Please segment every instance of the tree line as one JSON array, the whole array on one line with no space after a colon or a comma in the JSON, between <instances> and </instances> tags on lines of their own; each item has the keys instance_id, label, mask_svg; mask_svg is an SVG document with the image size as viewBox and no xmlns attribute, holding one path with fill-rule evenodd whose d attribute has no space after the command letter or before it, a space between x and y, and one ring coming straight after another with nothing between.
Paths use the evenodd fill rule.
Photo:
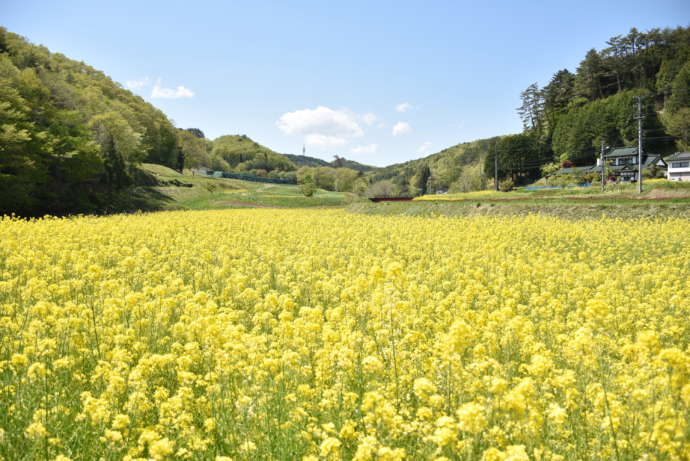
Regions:
<instances>
[{"instance_id":1,"label":"tree line","mask_svg":"<svg viewBox=\"0 0 690 461\"><path fill-rule=\"evenodd\" d=\"M17 35L0 28L0 213L15 213L29 216L78 212L96 212L107 208L119 191L136 183L137 175L132 166L143 161L177 167L181 157L177 142L177 130L162 112L117 84L104 74L83 63L70 60L61 54L49 52L45 47L33 45Z\"/></svg>"},{"instance_id":2,"label":"tree line","mask_svg":"<svg viewBox=\"0 0 690 461\"><path fill-rule=\"evenodd\" d=\"M636 144L637 134L635 96L642 96L643 105L645 146L647 151L664 155L680 150L689 150L690 124L690 28L679 27L675 29L653 29L643 33L632 27L628 34L615 36L607 41L607 47L599 51L592 49L588 51L574 74L566 69L558 70L546 85L540 88L537 83L530 84L521 94L521 105L516 109L523 123L524 133L503 137L498 143L496 151L499 162L499 178L525 182L536 179L546 170L553 170L553 165L565 164L580 166L594 163L602 141L611 146L628 146ZM494 152L490 151L485 160L485 174L490 177L494 170Z\"/></svg>"}]
</instances>

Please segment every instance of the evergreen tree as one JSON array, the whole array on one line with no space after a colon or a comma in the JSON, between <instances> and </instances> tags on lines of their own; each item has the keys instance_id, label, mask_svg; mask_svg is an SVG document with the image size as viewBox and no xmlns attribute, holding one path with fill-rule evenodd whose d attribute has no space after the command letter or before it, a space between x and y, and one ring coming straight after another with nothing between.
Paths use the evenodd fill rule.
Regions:
<instances>
[{"instance_id":1,"label":"evergreen tree","mask_svg":"<svg viewBox=\"0 0 690 461\"><path fill-rule=\"evenodd\" d=\"M415 177L414 186L418 190L420 195L426 195L427 191L428 182L431 176L431 171L427 163L424 163L419 166L417 173Z\"/></svg>"},{"instance_id":2,"label":"evergreen tree","mask_svg":"<svg viewBox=\"0 0 690 461\"><path fill-rule=\"evenodd\" d=\"M575 94L590 100L594 100L604 96L602 85L605 74L605 70L600 56L595 49L590 49L583 60L578 67L575 82Z\"/></svg>"},{"instance_id":3,"label":"evergreen tree","mask_svg":"<svg viewBox=\"0 0 690 461\"><path fill-rule=\"evenodd\" d=\"M185 130L194 136L201 139L205 139L205 136L202 130L198 128L188 128Z\"/></svg>"},{"instance_id":4,"label":"evergreen tree","mask_svg":"<svg viewBox=\"0 0 690 461\"><path fill-rule=\"evenodd\" d=\"M521 105L517 110L523 123L524 130L534 130L539 133L541 131L542 125L544 106L544 97L542 92L539 88L536 82L527 87L520 95L522 103Z\"/></svg>"}]
</instances>

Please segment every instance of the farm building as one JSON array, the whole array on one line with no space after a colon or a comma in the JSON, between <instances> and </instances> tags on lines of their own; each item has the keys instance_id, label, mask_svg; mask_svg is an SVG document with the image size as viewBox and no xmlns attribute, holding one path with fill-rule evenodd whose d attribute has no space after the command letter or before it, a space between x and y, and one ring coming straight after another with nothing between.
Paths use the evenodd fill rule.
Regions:
<instances>
[{"instance_id":1,"label":"farm building","mask_svg":"<svg viewBox=\"0 0 690 461\"><path fill-rule=\"evenodd\" d=\"M678 152L665 159L668 165L667 176L667 180L678 181L690 181L690 152Z\"/></svg>"},{"instance_id":2,"label":"farm building","mask_svg":"<svg viewBox=\"0 0 690 461\"><path fill-rule=\"evenodd\" d=\"M609 153L604 155L606 166L606 170L610 176L614 176L623 181L636 181L638 172L638 151L637 147L626 147L624 148L615 148ZM667 166L661 155L643 152L642 155L642 167L643 171L654 167L663 168ZM601 166L596 166L594 171L601 172Z\"/></svg>"},{"instance_id":3,"label":"farm building","mask_svg":"<svg viewBox=\"0 0 690 461\"><path fill-rule=\"evenodd\" d=\"M614 178L621 181L636 181L638 172L638 158L637 147L619 147L612 150L607 154L604 155L606 173L609 178ZM666 168L667 165L661 155L657 154L642 152L642 167L643 171L648 169L657 168ZM581 174L594 173L601 174L602 167L599 160L597 160L597 165L563 168L555 173L559 175L570 174Z\"/></svg>"}]
</instances>

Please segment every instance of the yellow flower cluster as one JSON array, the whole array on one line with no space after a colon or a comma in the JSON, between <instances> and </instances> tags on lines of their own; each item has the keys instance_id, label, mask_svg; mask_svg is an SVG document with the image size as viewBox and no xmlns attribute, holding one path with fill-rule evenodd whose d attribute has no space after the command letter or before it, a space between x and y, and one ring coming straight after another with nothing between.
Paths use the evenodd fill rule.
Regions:
<instances>
[{"instance_id":1,"label":"yellow flower cluster","mask_svg":"<svg viewBox=\"0 0 690 461\"><path fill-rule=\"evenodd\" d=\"M336 210L234 210L31 220L0 218L0 459L101 460L406 460L688 460L690 453L690 223L689 219L566 221L548 217L498 218L435 218L359 216Z\"/></svg>"}]
</instances>

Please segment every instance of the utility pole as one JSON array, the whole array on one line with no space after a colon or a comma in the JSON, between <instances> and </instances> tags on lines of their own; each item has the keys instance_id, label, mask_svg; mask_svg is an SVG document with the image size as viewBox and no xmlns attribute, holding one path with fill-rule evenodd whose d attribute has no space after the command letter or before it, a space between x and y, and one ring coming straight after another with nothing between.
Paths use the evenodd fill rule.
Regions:
<instances>
[{"instance_id":1,"label":"utility pole","mask_svg":"<svg viewBox=\"0 0 690 461\"><path fill-rule=\"evenodd\" d=\"M498 176L498 164L497 147L497 143L495 142L493 148L494 146L494 175L495 191L499 191Z\"/></svg>"},{"instance_id":2,"label":"utility pole","mask_svg":"<svg viewBox=\"0 0 690 461\"><path fill-rule=\"evenodd\" d=\"M604 163L604 138L601 138L601 154L599 158L599 162L601 167L601 191L604 192L604 188L606 185L606 180L604 179L605 171L604 173L606 163Z\"/></svg>"},{"instance_id":3,"label":"utility pole","mask_svg":"<svg viewBox=\"0 0 690 461\"><path fill-rule=\"evenodd\" d=\"M638 193L642 193L643 189L642 184L642 157L643 147L642 124L642 120L644 117L642 113L642 106L641 102L642 96L634 96L637 101L637 115L636 119L638 120L638 176L637 180L638 184Z\"/></svg>"}]
</instances>

